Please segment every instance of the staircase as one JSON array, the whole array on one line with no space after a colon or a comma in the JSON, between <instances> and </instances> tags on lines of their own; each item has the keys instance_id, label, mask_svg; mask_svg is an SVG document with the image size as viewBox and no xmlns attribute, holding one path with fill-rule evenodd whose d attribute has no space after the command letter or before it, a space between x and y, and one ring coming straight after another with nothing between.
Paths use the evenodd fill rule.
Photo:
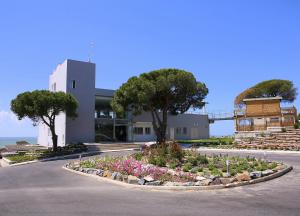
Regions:
<instances>
[{"instance_id":1,"label":"staircase","mask_svg":"<svg viewBox=\"0 0 300 216\"><path fill-rule=\"evenodd\" d=\"M244 138L237 141L237 147L240 148L246 148L265 149L269 149L290 150L300 150L300 129L290 129L292 130L288 130L285 132L274 132L267 134L263 134L263 133L255 137L249 138Z\"/></svg>"}]
</instances>

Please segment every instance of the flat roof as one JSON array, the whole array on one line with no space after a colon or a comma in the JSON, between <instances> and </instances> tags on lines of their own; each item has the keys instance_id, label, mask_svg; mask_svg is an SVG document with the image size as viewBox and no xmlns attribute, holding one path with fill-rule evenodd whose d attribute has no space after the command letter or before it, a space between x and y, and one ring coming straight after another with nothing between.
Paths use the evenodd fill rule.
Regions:
<instances>
[{"instance_id":1,"label":"flat roof","mask_svg":"<svg viewBox=\"0 0 300 216\"><path fill-rule=\"evenodd\" d=\"M108 89L104 89L96 88L95 91L95 96L108 97L114 97L115 90Z\"/></svg>"},{"instance_id":2,"label":"flat roof","mask_svg":"<svg viewBox=\"0 0 300 216\"><path fill-rule=\"evenodd\" d=\"M244 102L253 101L257 101L272 100L282 100L282 97L267 97L265 98L253 98L243 99Z\"/></svg>"}]
</instances>

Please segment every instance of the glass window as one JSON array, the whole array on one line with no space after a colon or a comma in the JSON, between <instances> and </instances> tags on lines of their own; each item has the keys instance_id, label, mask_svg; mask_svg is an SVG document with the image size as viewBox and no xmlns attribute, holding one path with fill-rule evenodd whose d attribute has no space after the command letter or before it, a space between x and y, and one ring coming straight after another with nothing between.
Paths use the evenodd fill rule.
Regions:
<instances>
[{"instance_id":1,"label":"glass window","mask_svg":"<svg viewBox=\"0 0 300 216\"><path fill-rule=\"evenodd\" d=\"M176 134L181 134L181 128L176 128Z\"/></svg>"},{"instance_id":2,"label":"glass window","mask_svg":"<svg viewBox=\"0 0 300 216\"><path fill-rule=\"evenodd\" d=\"M134 134L141 135L143 135L143 128L141 127L134 127Z\"/></svg>"},{"instance_id":3,"label":"glass window","mask_svg":"<svg viewBox=\"0 0 300 216\"><path fill-rule=\"evenodd\" d=\"M147 134L147 135L151 134L151 128L150 127L146 127L145 130L145 134Z\"/></svg>"},{"instance_id":4,"label":"glass window","mask_svg":"<svg viewBox=\"0 0 300 216\"><path fill-rule=\"evenodd\" d=\"M76 81L74 79L72 82L72 88L75 89L76 87Z\"/></svg>"},{"instance_id":5,"label":"glass window","mask_svg":"<svg viewBox=\"0 0 300 216\"><path fill-rule=\"evenodd\" d=\"M187 128L185 126L183 129L183 134L186 135L187 133Z\"/></svg>"},{"instance_id":6,"label":"glass window","mask_svg":"<svg viewBox=\"0 0 300 216\"><path fill-rule=\"evenodd\" d=\"M275 117L277 118L270 118L270 122L276 123L274 122L279 122L279 118Z\"/></svg>"}]
</instances>

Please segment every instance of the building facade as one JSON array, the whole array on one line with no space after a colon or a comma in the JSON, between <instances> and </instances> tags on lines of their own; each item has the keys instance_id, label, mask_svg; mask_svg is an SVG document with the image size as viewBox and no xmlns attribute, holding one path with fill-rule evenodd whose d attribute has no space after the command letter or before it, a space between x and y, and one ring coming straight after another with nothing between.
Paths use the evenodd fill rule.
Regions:
<instances>
[{"instance_id":1,"label":"building facade","mask_svg":"<svg viewBox=\"0 0 300 216\"><path fill-rule=\"evenodd\" d=\"M56 125L55 129L58 136L58 145L63 146L67 144L81 142L90 143L104 141L124 141L133 142L154 141L156 138L152 125L152 120L149 113L144 113L138 116L133 116L129 113L122 119L117 118L110 105L110 103L114 95L115 90L95 88L95 83L96 67L94 63L71 60L68 59L58 66L50 76L49 83L49 90L54 91L60 91L72 94L79 102L79 106L77 110L78 116L76 119L70 119L63 113L59 114L56 119ZM176 116L170 115L168 119L167 138L170 140L181 140L209 138L209 121L207 115L191 114L181 114ZM46 146L52 146L51 134L47 126L40 122L39 129L38 144Z\"/></svg>"},{"instance_id":2,"label":"building facade","mask_svg":"<svg viewBox=\"0 0 300 216\"><path fill-rule=\"evenodd\" d=\"M244 99L245 107L244 109L240 109L235 111L235 118L236 132L242 132L265 131L280 131L284 128L294 127L297 120L297 111L295 107L282 107L281 104L282 97L270 97L268 98L256 98Z\"/></svg>"}]
</instances>

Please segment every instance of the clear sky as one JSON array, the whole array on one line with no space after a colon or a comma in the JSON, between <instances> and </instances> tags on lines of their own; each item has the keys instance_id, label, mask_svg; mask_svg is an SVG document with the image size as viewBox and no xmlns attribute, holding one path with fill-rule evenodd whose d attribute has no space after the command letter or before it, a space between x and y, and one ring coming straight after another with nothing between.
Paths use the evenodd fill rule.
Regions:
<instances>
[{"instance_id":1,"label":"clear sky","mask_svg":"<svg viewBox=\"0 0 300 216\"><path fill-rule=\"evenodd\" d=\"M208 111L232 111L234 97L243 90L263 80L276 78L293 80L296 86L300 89L300 0L260 0L228 1L174 0L118 0L95 0L69 1L65 0L33 1L10 0L0 2L0 71L1 75L0 94L0 136L37 136L37 128L33 128L29 121L18 122L10 112L10 100L23 91L48 88L49 75L57 65L67 58L82 60L88 60L91 41L95 44L91 60L96 63L97 77L96 83L98 88L117 88L131 76L152 70L167 67L174 67L184 69L194 73L198 80L206 83L210 91L207 101L209 102ZM211 134L216 135L224 135L233 133L233 122L220 122L211 126ZM294 104L300 109L299 98Z\"/></svg>"}]
</instances>

